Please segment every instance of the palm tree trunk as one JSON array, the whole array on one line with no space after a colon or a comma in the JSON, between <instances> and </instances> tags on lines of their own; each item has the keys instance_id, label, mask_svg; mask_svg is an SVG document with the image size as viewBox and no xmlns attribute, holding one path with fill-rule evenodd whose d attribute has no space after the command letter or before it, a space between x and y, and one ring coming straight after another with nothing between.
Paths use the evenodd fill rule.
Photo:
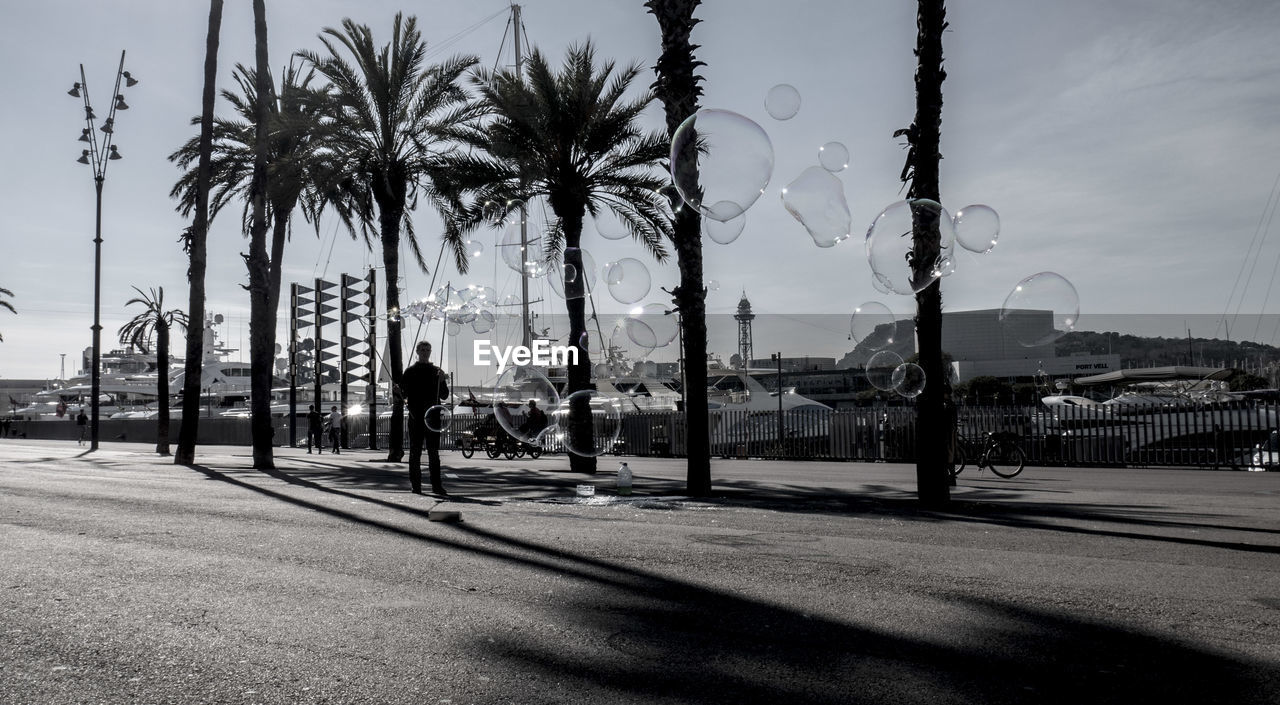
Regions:
<instances>
[{"instance_id":1,"label":"palm tree trunk","mask_svg":"<svg viewBox=\"0 0 1280 705\"><path fill-rule=\"evenodd\" d=\"M399 290L398 286L399 270L398 254L400 222L403 214L403 208L382 208L380 203L381 240L383 252L387 306L388 311L399 311ZM387 325L388 364L393 388L398 388L401 383L403 374L403 359L401 333L402 319L398 316L388 316ZM388 462L400 462L404 455L404 399L392 393L390 425L388 433ZM376 420L372 420L375 428L376 433Z\"/></svg>"},{"instance_id":2,"label":"palm tree trunk","mask_svg":"<svg viewBox=\"0 0 1280 705\"><path fill-rule=\"evenodd\" d=\"M917 409L917 488L919 501L926 507L944 506L949 502L949 476L946 466L947 444L939 441L950 436L949 419L944 407L948 384L942 361L940 280L936 280L916 295L917 308L916 329L920 363L928 383L916 401ZM942 36L946 26L944 0L918 0L918 22L915 121L907 133L910 146L908 169L911 175L910 197L940 201L939 174L943 70ZM937 219L921 208L913 220L913 265L917 279L927 276L939 254L940 236Z\"/></svg>"},{"instance_id":3,"label":"palm tree trunk","mask_svg":"<svg viewBox=\"0 0 1280 705\"><path fill-rule=\"evenodd\" d=\"M208 209L212 148L212 133L216 90L217 56L223 5L222 0L211 0L207 35L195 212L194 222L188 232L187 242L189 258L189 302L183 402L183 412L175 463L189 465L195 463L195 447L198 430L201 374L203 358L203 324L205 313L205 279L207 264L207 249Z\"/></svg>"},{"instance_id":4,"label":"palm tree trunk","mask_svg":"<svg viewBox=\"0 0 1280 705\"><path fill-rule=\"evenodd\" d=\"M156 325L157 343L156 347L158 376L157 381L158 402L157 441L156 451L159 455L166 456L170 454L169 439L170 415L168 395L168 377L170 334L169 326L162 314Z\"/></svg>"},{"instance_id":5,"label":"palm tree trunk","mask_svg":"<svg viewBox=\"0 0 1280 705\"><path fill-rule=\"evenodd\" d=\"M584 277L580 276L573 281L565 284L566 306L570 328L569 339L578 350L578 354L568 367L566 396L577 391L593 388L591 381L591 365L588 352L581 347L581 339L586 330L585 304L584 287ZM581 235L586 204L557 196L551 199L553 210L560 220L564 232L565 264L572 265L581 273L583 264L580 248ZM571 413L572 427L565 430L579 447L590 447L594 445L592 415L589 403L583 403ZM597 458L569 453L570 471L591 474L597 473Z\"/></svg>"},{"instance_id":6,"label":"palm tree trunk","mask_svg":"<svg viewBox=\"0 0 1280 705\"><path fill-rule=\"evenodd\" d=\"M251 426L253 465L255 469L273 469L273 430L270 411L271 378L274 371L274 317L270 304L270 262L266 251L267 209L266 201L267 179L269 101L273 100L268 59L267 32L264 0L253 0L255 36L257 111L255 118L255 146L254 171L250 191L252 213L249 254L246 259L248 269L250 297Z\"/></svg>"},{"instance_id":7,"label":"palm tree trunk","mask_svg":"<svg viewBox=\"0 0 1280 705\"><path fill-rule=\"evenodd\" d=\"M705 292L703 277L700 216L695 209L684 207L675 214L673 236L681 278L674 299L679 310L683 345L682 366L685 378L687 453L687 493L692 496L708 496L711 490L709 433L707 412L706 367L707 335L705 321ZM697 75L690 33L699 20L692 16L701 0L648 0L645 5L658 21L662 36L662 51L655 69L657 77L653 87L665 110L668 135L673 137L680 124L699 109L701 77ZM696 161L690 158L681 160L685 168L696 169ZM690 175L696 184L697 173Z\"/></svg>"}]
</instances>

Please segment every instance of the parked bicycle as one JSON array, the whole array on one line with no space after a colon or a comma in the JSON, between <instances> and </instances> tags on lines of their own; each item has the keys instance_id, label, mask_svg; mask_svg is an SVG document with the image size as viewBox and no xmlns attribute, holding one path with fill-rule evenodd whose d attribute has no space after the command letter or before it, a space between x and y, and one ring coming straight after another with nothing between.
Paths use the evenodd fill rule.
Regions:
<instances>
[{"instance_id":1,"label":"parked bicycle","mask_svg":"<svg viewBox=\"0 0 1280 705\"><path fill-rule=\"evenodd\" d=\"M1025 465L1025 453L1017 443L1017 435L1010 432L1002 432L988 433L983 441L958 437L954 463L951 470L952 477L958 475L971 460L979 470L985 467L991 469L993 473L1002 478L1012 478L1021 473Z\"/></svg>"}]
</instances>

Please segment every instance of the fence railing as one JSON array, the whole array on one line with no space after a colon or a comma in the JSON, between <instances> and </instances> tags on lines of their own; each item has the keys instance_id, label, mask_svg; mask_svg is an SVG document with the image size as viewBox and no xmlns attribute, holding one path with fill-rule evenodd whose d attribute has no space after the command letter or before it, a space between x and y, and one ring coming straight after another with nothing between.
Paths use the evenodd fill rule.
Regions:
<instances>
[{"instance_id":1,"label":"fence railing","mask_svg":"<svg viewBox=\"0 0 1280 705\"><path fill-rule=\"evenodd\" d=\"M1086 466L1108 465L1223 467L1250 464L1256 445L1271 442L1273 433L1280 435L1280 405L1243 403L1232 405L1131 405L1121 408L1018 406L956 408L956 433L975 440L995 431L1013 432L1031 464ZM812 409L753 411L738 410L709 412L709 440L712 457L914 462L917 444L916 410L912 407L868 407L836 410ZM688 442L684 411L624 413L614 453L642 456L684 457ZM450 428L443 434L441 448L457 448L467 439L491 435L494 424L492 415L455 413ZM348 432L353 447L368 447L368 418L349 419ZM378 421L379 447L385 447L388 420ZM563 452L553 437L546 451ZM939 431L937 442L948 443L947 433Z\"/></svg>"}]
</instances>

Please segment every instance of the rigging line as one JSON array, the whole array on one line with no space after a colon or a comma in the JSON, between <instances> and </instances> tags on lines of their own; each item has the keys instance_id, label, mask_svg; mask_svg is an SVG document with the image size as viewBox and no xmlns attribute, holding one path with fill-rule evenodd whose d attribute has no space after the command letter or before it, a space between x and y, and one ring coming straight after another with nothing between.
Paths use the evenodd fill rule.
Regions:
<instances>
[{"instance_id":1,"label":"rigging line","mask_svg":"<svg viewBox=\"0 0 1280 705\"><path fill-rule=\"evenodd\" d=\"M434 48L428 49L424 54L424 58L429 58L438 54L450 47L456 44L468 35L476 31L481 27L501 15L507 12L508 8L502 8L497 11L450 36L436 43Z\"/></svg>"},{"instance_id":2,"label":"rigging line","mask_svg":"<svg viewBox=\"0 0 1280 705\"><path fill-rule=\"evenodd\" d=\"M512 18L509 14L508 20L504 29L504 33L499 45L498 51L494 63L493 72L496 72L501 61L503 47L505 46L507 37L511 30L512 24Z\"/></svg>"},{"instance_id":3,"label":"rigging line","mask_svg":"<svg viewBox=\"0 0 1280 705\"><path fill-rule=\"evenodd\" d=\"M1277 189L1280 189L1280 173L1278 173L1272 187L1250 244L1230 294L1220 325L1225 323L1226 318L1231 309L1231 302L1235 295L1242 276L1246 267L1252 261L1255 267L1257 259L1253 254L1254 245L1259 241L1259 237L1262 233L1262 226L1268 211L1273 209L1273 205L1277 197ZM1250 268L1249 277L1246 281L1244 288L1240 290L1240 300L1237 304L1236 313L1232 320L1234 322L1244 298L1254 269ZM1260 254L1263 245L1259 243L1258 248Z\"/></svg>"},{"instance_id":4,"label":"rigging line","mask_svg":"<svg viewBox=\"0 0 1280 705\"><path fill-rule=\"evenodd\" d=\"M325 272L320 273L317 277L317 273L320 269L320 258L324 255L325 243L322 239L321 245L317 252L316 262L313 265L313 277L322 279L327 271L328 262L326 259ZM329 238L328 244L331 258L333 245L336 240L336 235L338 227L338 221L335 219Z\"/></svg>"},{"instance_id":5,"label":"rigging line","mask_svg":"<svg viewBox=\"0 0 1280 705\"><path fill-rule=\"evenodd\" d=\"M1273 267L1273 271L1268 283L1260 311L1256 320L1254 336L1254 340L1257 340L1262 317L1266 310L1277 273L1280 269L1280 252L1278 252ZM1266 226L1264 232L1263 241L1269 234L1271 225L1277 208L1273 207L1270 214L1267 218ZM1258 254L1261 255L1261 247Z\"/></svg>"}]
</instances>

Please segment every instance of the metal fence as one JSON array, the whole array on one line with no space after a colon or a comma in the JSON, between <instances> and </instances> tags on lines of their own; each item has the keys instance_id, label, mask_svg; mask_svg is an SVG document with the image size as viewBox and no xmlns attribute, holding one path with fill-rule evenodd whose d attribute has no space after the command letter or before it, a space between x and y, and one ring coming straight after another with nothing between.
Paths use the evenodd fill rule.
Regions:
<instances>
[{"instance_id":1,"label":"metal fence","mask_svg":"<svg viewBox=\"0 0 1280 705\"><path fill-rule=\"evenodd\" d=\"M1013 432L1031 464L1085 466L1159 466L1226 467L1250 464L1257 445L1280 433L1280 405L1251 403L1225 406L1133 405L1120 409L1014 406L957 408L956 433L976 441L995 431ZM827 410L709 411L710 446L713 457L812 460L914 462L916 451L917 432L915 407L899 406ZM684 412L628 412L622 418L614 453L640 456L683 457L688 446ZM455 413L440 447L455 450L476 436L488 436L494 424L492 415ZM357 417L347 429L353 447L368 447L368 420ZM387 419L379 420L378 447L385 447ZM553 436L544 450L552 453L564 451ZM937 442L949 442L944 433Z\"/></svg>"}]
</instances>

